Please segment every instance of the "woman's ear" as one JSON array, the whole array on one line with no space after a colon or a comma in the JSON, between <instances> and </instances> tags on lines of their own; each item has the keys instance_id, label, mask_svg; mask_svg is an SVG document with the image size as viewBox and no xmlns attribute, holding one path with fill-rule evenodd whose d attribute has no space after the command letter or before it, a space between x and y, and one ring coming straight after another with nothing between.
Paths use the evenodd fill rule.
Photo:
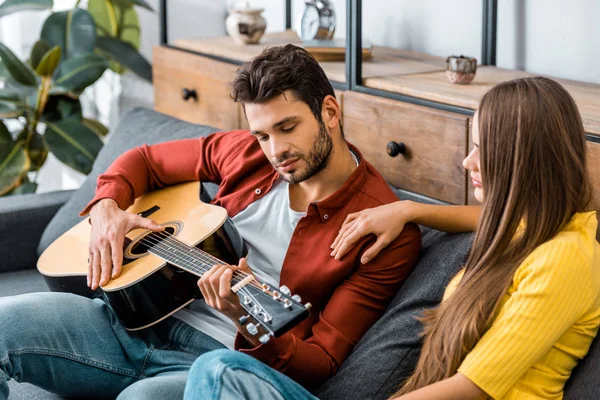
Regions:
<instances>
[{"instance_id":1,"label":"woman's ear","mask_svg":"<svg viewBox=\"0 0 600 400\"><path fill-rule=\"evenodd\" d=\"M329 95L324 98L322 108L322 119L324 123L329 129L333 129L339 126L340 122L341 114L341 109L339 104L334 96Z\"/></svg>"}]
</instances>

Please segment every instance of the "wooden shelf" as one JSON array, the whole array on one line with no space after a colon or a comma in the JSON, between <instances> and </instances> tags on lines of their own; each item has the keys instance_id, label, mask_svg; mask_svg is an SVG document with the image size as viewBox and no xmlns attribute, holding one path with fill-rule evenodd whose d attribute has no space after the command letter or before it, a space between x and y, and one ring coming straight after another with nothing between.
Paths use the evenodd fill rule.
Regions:
<instances>
[{"instance_id":1,"label":"wooden shelf","mask_svg":"<svg viewBox=\"0 0 600 400\"><path fill-rule=\"evenodd\" d=\"M175 46L181 48L210 55L228 58L240 62L244 62L258 55L267 47L290 43L301 46L301 42L294 31L289 30L281 33L266 34L262 37L260 43L256 45L237 45L229 36L212 38L176 40ZM411 74L443 70L445 66L445 59L437 57L419 53L388 48L384 47L373 46L373 59L363 62L363 74L365 78L381 76L390 76L396 74ZM322 62L320 63L330 80L342 83L346 83L346 68L344 62Z\"/></svg>"},{"instance_id":2,"label":"wooden shelf","mask_svg":"<svg viewBox=\"0 0 600 400\"><path fill-rule=\"evenodd\" d=\"M487 66L479 67L474 81L468 85L451 84L446 77L445 68L445 58L396 49L373 46L373 59L363 62L363 82L365 86L466 108L475 109L484 93L496 84L507 80L535 75L530 73ZM189 50L244 62L258 55L268 46L282 45L288 43L302 45L295 31L288 31L264 35L259 45L237 45L227 36L223 37L179 40L175 42L175 46ZM600 136L600 85L579 82L553 78L565 86L577 103L583 119L586 132ZM342 83L346 82L346 70L344 62L322 62L321 64L330 80Z\"/></svg>"},{"instance_id":3,"label":"wooden shelf","mask_svg":"<svg viewBox=\"0 0 600 400\"><path fill-rule=\"evenodd\" d=\"M364 84L369 87L393 92L472 109L476 109L482 96L495 85L504 81L524 77L532 77L537 75L521 71L511 70L488 66L478 67L476 76L472 83L468 85L453 84L447 79L445 71L440 71L407 75L399 74L391 76L385 76L366 78ZM574 98L580 110L586 132L600 136L600 85L555 78L551 78L562 84Z\"/></svg>"}]
</instances>

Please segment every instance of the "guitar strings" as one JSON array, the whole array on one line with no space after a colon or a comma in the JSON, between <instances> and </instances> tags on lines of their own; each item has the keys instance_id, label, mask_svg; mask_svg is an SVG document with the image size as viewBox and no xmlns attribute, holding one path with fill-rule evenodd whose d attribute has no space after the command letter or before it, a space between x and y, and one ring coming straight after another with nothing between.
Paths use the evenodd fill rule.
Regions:
<instances>
[{"instance_id":1,"label":"guitar strings","mask_svg":"<svg viewBox=\"0 0 600 400\"><path fill-rule=\"evenodd\" d=\"M162 240L152 237L151 234L146 236L147 238L157 240L155 244L168 243L172 244L176 248L181 251L186 251L181 255L185 258L188 258L188 263L190 257L194 261L199 261L207 266L205 270L203 267L196 267L195 263L187 266L195 272L205 273L212 267L208 266L213 262L213 265L220 264L226 264L221 260L195 247L186 244L173 237L170 233L162 231L163 232L154 232L152 233L162 235ZM235 270L232 279L236 278L241 281L251 276L254 281L254 276L243 271ZM257 288L262 288L261 284L255 283ZM190 254L190 252L197 253L195 254Z\"/></svg>"},{"instance_id":2,"label":"guitar strings","mask_svg":"<svg viewBox=\"0 0 600 400\"><path fill-rule=\"evenodd\" d=\"M168 232L161 231L152 233L162 235L162 240L159 238L152 237L152 234L146 236L138 242L149 247L153 247L160 245L166 246L165 241L171 244L179 250L186 250L188 251L180 255L189 263L193 263L190 265L184 265L184 267L188 268L195 272L203 273L207 272L210 268L206 269L201 266L198 267L194 262L200 262L207 265L212 262L216 264L227 264L222 261L206 253L206 256L201 250L186 244L176 239ZM236 278L240 281L252 275L253 279L249 284L251 284L258 289L263 290L262 285L255 281L253 275L247 273L243 271L235 270L232 279L233 282ZM269 290L268 293L272 294ZM197 254L191 254L192 252Z\"/></svg>"}]
</instances>

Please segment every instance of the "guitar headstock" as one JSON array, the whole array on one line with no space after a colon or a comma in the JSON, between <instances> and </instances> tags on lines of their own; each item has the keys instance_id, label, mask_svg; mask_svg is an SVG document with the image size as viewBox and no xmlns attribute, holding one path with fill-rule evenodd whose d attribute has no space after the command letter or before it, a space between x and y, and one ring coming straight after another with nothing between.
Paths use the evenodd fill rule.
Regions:
<instances>
[{"instance_id":1,"label":"guitar headstock","mask_svg":"<svg viewBox=\"0 0 600 400\"><path fill-rule=\"evenodd\" d=\"M300 296L291 294L289 289L285 286L275 289L266 284L259 285L248 285L237 291L242 306L249 314L239 319L240 325L244 325L250 334L255 335L259 333L258 325L263 327L266 333L260 336L259 340L263 343L267 343L271 337L279 337L303 320L309 316L310 303L302 304Z\"/></svg>"}]
</instances>

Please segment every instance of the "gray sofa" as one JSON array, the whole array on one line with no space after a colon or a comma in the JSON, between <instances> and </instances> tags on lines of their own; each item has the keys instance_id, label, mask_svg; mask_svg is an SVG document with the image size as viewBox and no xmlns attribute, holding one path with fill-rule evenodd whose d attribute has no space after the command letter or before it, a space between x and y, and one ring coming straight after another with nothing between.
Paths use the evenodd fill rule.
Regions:
<instances>
[{"instance_id":1,"label":"gray sofa","mask_svg":"<svg viewBox=\"0 0 600 400\"><path fill-rule=\"evenodd\" d=\"M346 400L385 399L393 392L414 366L419 354L419 337L420 325L414 317L425 308L436 305L441 298L445 285L458 270L466 258L471 242L471 234L450 235L423 227L423 248L419 263L393 301L384 315L367 333L358 344L335 376L315 391L320 398ZM0 198L0 260L0 297L48 290L43 280L35 269L37 255L62 233L81 219L77 214L93 195L96 179L116 157L127 149L146 143L153 143L182 138L196 137L214 132L213 128L189 124L147 109L135 109L125 114L98 157L91 173L80 189L74 191ZM600 399L600 341L596 340L587 356L576 369L567 386L565 399ZM58 397L27 384L21 384L11 381L11 400L24 399L60 399ZM400 198L411 197L406 193L393 188ZM214 193L215 185L208 186L208 191Z\"/></svg>"}]
</instances>

